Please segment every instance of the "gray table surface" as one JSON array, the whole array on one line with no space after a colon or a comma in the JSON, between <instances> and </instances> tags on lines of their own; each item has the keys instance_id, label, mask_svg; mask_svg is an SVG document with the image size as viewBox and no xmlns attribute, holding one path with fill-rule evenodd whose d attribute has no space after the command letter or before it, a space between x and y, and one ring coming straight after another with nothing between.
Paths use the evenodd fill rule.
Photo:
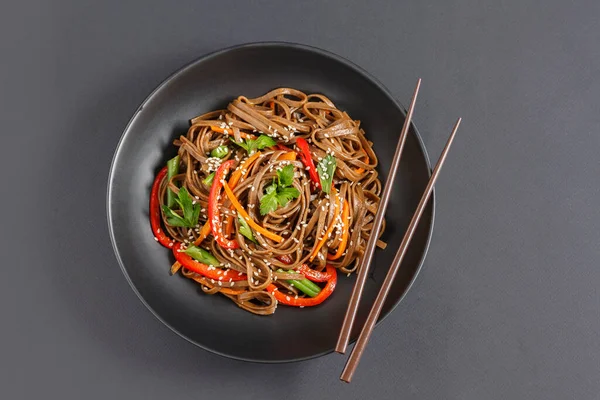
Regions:
<instances>
[{"instance_id":1,"label":"gray table surface","mask_svg":"<svg viewBox=\"0 0 600 400\"><path fill-rule=\"evenodd\" d=\"M497 0L353 1L121 1L59 0L3 3L0 7L0 111L3 173L0 302L0 398L5 399L196 399L201 398L310 399L600 399L600 219L598 196L600 133L600 3L596 1L501 1ZM202 351L173 334L147 311L124 280L110 245L105 218L106 183L111 157L122 131L138 104L171 72L203 54L229 45L266 40L292 41L317 46L345 56L376 75L400 101L407 103L417 77L424 79L415 118L433 160L437 158L456 116L465 120L437 185L437 215L432 244L420 277L400 307L377 329L351 386L337 380L346 358L334 354L307 362L272 366L233 361Z\"/></svg>"}]
</instances>

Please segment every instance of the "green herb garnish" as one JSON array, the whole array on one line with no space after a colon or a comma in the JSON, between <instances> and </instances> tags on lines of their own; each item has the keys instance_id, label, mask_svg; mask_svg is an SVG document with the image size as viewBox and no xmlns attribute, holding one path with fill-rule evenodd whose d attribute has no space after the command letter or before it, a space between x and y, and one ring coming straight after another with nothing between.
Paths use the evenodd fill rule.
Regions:
<instances>
[{"instance_id":1,"label":"green herb garnish","mask_svg":"<svg viewBox=\"0 0 600 400\"><path fill-rule=\"evenodd\" d=\"M290 201L300 196L299 190L292 186L294 174L294 165L287 165L277 172L277 182L274 181L273 183L265 188L265 192L260 201L260 212L262 216L276 210L279 206L283 207Z\"/></svg>"},{"instance_id":2,"label":"green herb garnish","mask_svg":"<svg viewBox=\"0 0 600 400\"><path fill-rule=\"evenodd\" d=\"M162 210L166 217L169 224L173 226L194 228L198 223L201 207L199 203L195 203L185 187L180 188L177 196L174 200L178 204L183 215L180 215L166 205L163 205Z\"/></svg>"},{"instance_id":3,"label":"green herb garnish","mask_svg":"<svg viewBox=\"0 0 600 400\"><path fill-rule=\"evenodd\" d=\"M233 139L233 143L243 148L250 154L254 153L254 151L263 149L267 147L271 147L277 144L275 140L268 136L264 135L260 135L257 139L247 139L244 141L237 142Z\"/></svg>"}]
</instances>

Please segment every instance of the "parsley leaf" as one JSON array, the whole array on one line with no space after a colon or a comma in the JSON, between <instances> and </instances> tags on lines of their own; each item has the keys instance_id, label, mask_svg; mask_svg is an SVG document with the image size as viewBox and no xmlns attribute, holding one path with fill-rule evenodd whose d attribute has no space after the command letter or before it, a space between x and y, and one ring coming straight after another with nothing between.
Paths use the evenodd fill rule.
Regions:
<instances>
[{"instance_id":1,"label":"parsley leaf","mask_svg":"<svg viewBox=\"0 0 600 400\"><path fill-rule=\"evenodd\" d=\"M300 194L299 190L294 187L288 187L284 188L280 188L277 192L277 199L279 203L280 206L283 207L290 201L300 196Z\"/></svg>"},{"instance_id":2,"label":"parsley leaf","mask_svg":"<svg viewBox=\"0 0 600 400\"><path fill-rule=\"evenodd\" d=\"M292 186L294 174L294 166L290 164L281 169L281 171L277 171L278 179L266 188L266 192L260 200L260 210L262 216L276 210L278 206L283 207L290 201L300 196L300 191Z\"/></svg>"},{"instance_id":3,"label":"parsley leaf","mask_svg":"<svg viewBox=\"0 0 600 400\"><path fill-rule=\"evenodd\" d=\"M240 233L251 241L255 243L256 243L256 240L250 227L246 220L242 217L238 215L239 227L239 231Z\"/></svg>"},{"instance_id":4,"label":"parsley leaf","mask_svg":"<svg viewBox=\"0 0 600 400\"><path fill-rule=\"evenodd\" d=\"M247 139L244 141L237 142L233 139L233 143L243 148L250 154L254 153L255 150L260 150L265 148L274 146L277 144L275 140L268 136L264 135L260 135L257 139Z\"/></svg>"},{"instance_id":5,"label":"parsley leaf","mask_svg":"<svg viewBox=\"0 0 600 400\"><path fill-rule=\"evenodd\" d=\"M264 135L260 135L258 138L253 141L255 148L260 150L265 148L274 146L277 144L275 140L268 136Z\"/></svg>"},{"instance_id":6,"label":"parsley leaf","mask_svg":"<svg viewBox=\"0 0 600 400\"><path fill-rule=\"evenodd\" d=\"M331 189L333 179L336 167L336 160L334 156L329 154L318 163L317 168L322 189L324 192L329 194Z\"/></svg>"},{"instance_id":7,"label":"parsley leaf","mask_svg":"<svg viewBox=\"0 0 600 400\"><path fill-rule=\"evenodd\" d=\"M277 171L278 181L279 186L286 187L292 185L294 176L294 166L290 164L284 167L279 171Z\"/></svg>"},{"instance_id":8,"label":"parsley leaf","mask_svg":"<svg viewBox=\"0 0 600 400\"><path fill-rule=\"evenodd\" d=\"M182 186L179 191L175 201L179 206L182 212L183 216L181 216L168 207L163 204L162 210L166 217L169 224L175 226L192 228L197 225L200 214L201 207L199 203L195 203L186 188Z\"/></svg>"},{"instance_id":9,"label":"parsley leaf","mask_svg":"<svg viewBox=\"0 0 600 400\"><path fill-rule=\"evenodd\" d=\"M167 205L163 205L162 210L166 217L169 225L179 227L185 227L186 223L184 219L166 206Z\"/></svg>"},{"instance_id":10,"label":"parsley leaf","mask_svg":"<svg viewBox=\"0 0 600 400\"><path fill-rule=\"evenodd\" d=\"M266 188L266 192L263 196L260 201L260 211L261 215L265 215L271 212L276 210L278 206L277 189L277 184L272 184Z\"/></svg>"}]
</instances>

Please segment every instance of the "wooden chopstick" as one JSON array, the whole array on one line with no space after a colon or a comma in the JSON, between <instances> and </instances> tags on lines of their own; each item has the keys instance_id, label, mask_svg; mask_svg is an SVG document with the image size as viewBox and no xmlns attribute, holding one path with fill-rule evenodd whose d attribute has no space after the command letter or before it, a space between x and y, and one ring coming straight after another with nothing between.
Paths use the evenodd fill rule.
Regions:
<instances>
[{"instance_id":1,"label":"wooden chopstick","mask_svg":"<svg viewBox=\"0 0 600 400\"><path fill-rule=\"evenodd\" d=\"M445 146L437 163L410 223L385 279L358 339L341 375L340 379L349 383L356 369L376 323L380 314L387 296L404 257L417 226L433 190L433 187L438 177L461 121L459 117Z\"/></svg>"},{"instance_id":2,"label":"wooden chopstick","mask_svg":"<svg viewBox=\"0 0 600 400\"><path fill-rule=\"evenodd\" d=\"M336 346L335 351L342 354L344 353L347 347L361 297L368 274L368 269L372 260L377 241L391 193L391 189L397 172L413 113L421 82L420 77L417 82L398 142L389 172L375 217L371 233L358 269L358 273Z\"/></svg>"}]
</instances>

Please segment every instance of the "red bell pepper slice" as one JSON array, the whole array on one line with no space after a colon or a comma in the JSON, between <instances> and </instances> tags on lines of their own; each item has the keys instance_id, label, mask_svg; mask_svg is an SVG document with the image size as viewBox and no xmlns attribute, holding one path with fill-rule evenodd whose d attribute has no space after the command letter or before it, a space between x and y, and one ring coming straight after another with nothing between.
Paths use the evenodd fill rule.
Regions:
<instances>
[{"instance_id":1,"label":"red bell pepper slice","mask_svg":"<svg viewBox=\"0 0 600 400\"><path fill-rule=\"evenodd\" d=\"M311 268L307 264L303 264L295 271L303 274L306 278L314 282L325 282L331 278L331 274L327 271L323 272L317 271ZM277 257L278 260L286 264L292 264L293 260L289 255L285 254Z\"/></svg>"},{"instance_id":2,"label":"red bell pepper slice","mask_svg":"<svg viewBox=\"0 0 600 400\"><path fill-rule=\"evenodd\" d=\"M222 183L229 169L235 165L236 160L229 160L222 163L215 174L209 195L208 206L208 216L212 234L219 245L224 248L229 249L234 249L239 248L239 244L236 240L232 240L225 237L223 230L221 218L219 212L219 203L218 199L223 185Z\"/></svg>"},{"instance_id":3,"label":"red bell pepper slice","mask_svg":"<svg viewBox=\"0 0 600 400\"><path fill-rule=\"evenodd\" d=\"M303 274L306 278L314 282L324 282L328 281L331 277L331 273L327 269L323 272L317 271L311 268L306 264L302 264L296 271Z\"/></svg>"},{"instance_id":4,"label":"red bell pepper slice","mask_svg":"<svg viewBox=\"0 0 600 400\"><path fill-rule=\"evenodd\" d=\"M296 144L300 150L299 154L302 162L308 168L308 172L312 182L315 189L321 189L320 181L315 165L311 155L308 143L304 138L299 138L296 140Z\"/></svg>"},{"instance_id":5,"label":"red bell pepper slice","mask_svg":"<svg viewBox=\"0 0 600 400\"><path fill-rule=\"evenodd\" d=\"M278 143L275 147L280 150L286 151L287 152L292 151L291 149L286 146L282 144Z\"/></svg>"},{"instance_id":6,"label":"red bell pepper slice","mask_svg":"<svg viewBox=\"0 0 600 400\"><path fill-rule=\"evenodd\" d=\"M174 246L174 241L165 234L163 230L161 230L161 216L159 196L160 187L161 183L167 174L167 167L160 170L155 179L151 191L149 209L151 227L156 241L165 247L170 248Z\"/></svg>"},{"instance_id":7,"label":"red bell pepper slice","mask_svg":"<svg viewBox=\"0 0 600 400\"><path fill-rule=\"evenodd\" d=\"M303 307L315 306L322 303L324 301L332 294L335 289L337 281L337 274L336 270L333 266L327 265L325 270L332 276L328 279L324 288L322 288L318 295L314 297L301 298L297 298L285 294L279 291L279 290L275 285L271 284L266 288L272 294L273 294L277 301L285 305Z\"/></svg>"},{"instance_id":8,"label":"red bell pepper slice","mask_svg":"<svg viewBox=\"0 0 600 400\"><path fill-rule=\"evenodd\" d=\"M205 264L199 262L191 257L182 250L181 249L181 243L177 242L173 247L173 253L176 260L184 267L203 276L217 281L228 282L247 280L247 275L237 271L229 269L222 269L218 267L211 267Z\"/></svg>"}]
</instances>

